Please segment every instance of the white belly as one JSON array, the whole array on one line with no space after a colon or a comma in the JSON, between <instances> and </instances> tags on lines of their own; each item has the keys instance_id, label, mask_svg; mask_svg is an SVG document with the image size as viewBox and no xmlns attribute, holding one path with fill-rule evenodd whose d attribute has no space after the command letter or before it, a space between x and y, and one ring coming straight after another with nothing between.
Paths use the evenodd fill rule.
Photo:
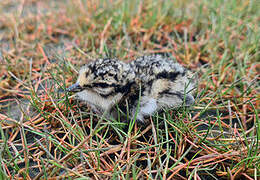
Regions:
<instances>
[{"instance_id":1,"label":"white belly","mask_svg":"<svg viewBox=\"0 0 260 180\"><path fill-rule=\"evenodd\" d=\"M104 98L95 92L87 90L85 90L78 93L77 94L78 98L81 100L85 101L90 104L96 106L100 108L104 111L108 111L109 110L121 99L122 95L121 93L116 94L116 95Z\"/></svg>"}]
</instances>

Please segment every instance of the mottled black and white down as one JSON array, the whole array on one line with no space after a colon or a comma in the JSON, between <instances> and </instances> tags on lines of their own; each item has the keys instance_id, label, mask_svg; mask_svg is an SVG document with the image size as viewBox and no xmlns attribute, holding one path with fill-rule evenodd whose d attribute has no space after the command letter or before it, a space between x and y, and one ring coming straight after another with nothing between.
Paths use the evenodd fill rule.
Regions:
<instances>
[{"instance_id":1,"label":"mottled black and white down","mask_svg":"<svg viewBox=\"0 0 260 180\"><path fill-rule=\"evenodd\" d=\"M125 63L117 59L98 59L87 64L82 67L79 72L78 78L76 83L68 88L67 91L76 92L79 99L86 102L96 111L102 113L107 113L109 117L116 118L115 107L118 107L124 111L129 111L131 119L136 115L138 122L144 122L145 118L151 116L156 112L166 108L176 108L184 105L189 106L194 103L193 93L195 88L195 81L191 72L171 59L158 55L140 57L130 63ZM140 106L138 108L138 102Z\"/></svg>"},{"instance_id":2,"label":"mottled black and white down","mask_svg":"<svg viewBox=\"0 0 260 180\"><path fill-rule=\"evenodd\" d=\"M195 81L191 72L179 64L178 63L174 63L172 59L166 58L159 55L148 56L140 57L130 63L131 66L134 71L135 75L135 79L138 79L141 83L141 89L140 108L137 117L138 121L143 121L145 116L149 116L155 112L165 108L176 108L182 106L182 105L189 106L194 103L194 99L193 95L195 87ZM132 115L135 114L138 109L136 109L137 101L131 110Z\"/></svg>"}]
</instances>

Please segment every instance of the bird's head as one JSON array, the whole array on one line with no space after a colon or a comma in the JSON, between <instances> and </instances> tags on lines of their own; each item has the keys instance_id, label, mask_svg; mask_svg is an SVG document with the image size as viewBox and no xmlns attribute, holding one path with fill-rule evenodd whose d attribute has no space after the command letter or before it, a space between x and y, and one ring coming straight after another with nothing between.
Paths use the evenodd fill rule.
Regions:
<instances>
[{"instance_id":1,"label":"bird's head","mask_svg":"<svg viewBox=\"0 0 260 180\"><path fill-rule=\"evenodd\" d=\"M78 77L77 82L66 89L66 91L73 92L80 92L86 90L86 89L99 94L99 95L104 97L112 95L119 92L119 91L123 91L125 86L134 79L134 73L131 69L129 65L123 62L116 59L99 59L97 60L92 62L85 65L80 69Z\"/></svg>"}]
</instances>

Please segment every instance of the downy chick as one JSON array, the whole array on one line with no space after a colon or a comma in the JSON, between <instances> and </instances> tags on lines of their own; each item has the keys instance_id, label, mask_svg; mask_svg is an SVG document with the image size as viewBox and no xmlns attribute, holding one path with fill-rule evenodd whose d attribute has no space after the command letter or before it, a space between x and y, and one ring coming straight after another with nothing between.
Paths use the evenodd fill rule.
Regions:
<instances>
[{"instance_id":1,"label":"downy chick","mask_svg":"<svg viewBox=\"0 0 260 180\"><path fill-rule=\"evenodd\" d=\"M138 79L141 85L141 96L140 100L136 99L136 100L130 107L130 111L133 117L137 110L138 101L140 103L140 107L137 114L137 121L144 122L144 118L153 114L156 112L165 108L175 108L180 107L183 105L188 106L194 103L194 99L193 94L195 87L195 81L192 73L179 64L175 63L171 59L163 57L159 55L153 55L151 56L146 56L140 57L130 63L131 68L134 69L135 75L135 79ZM136 98L136 95L131 95L133 96L128 98L131 99ZM135 92L138 93L139 91Z\"/></svg>"},{"instance_id":2,"label":"downy chick","mask_svg":"<svg viewBox=\"0 0 260 180\"><path fill-rule=\"evenodd\" d=\"M72 92L76 92L79 99L84 101L91 106L92 109L100 113L110 113L111 108L115 106L121 99L125 94L129 92L131 86L134 82L135 75L133 69L130 68L130 65L116 59L111 59L108 58L104 59L99 59L95 61L89 63L84 66L80 69L78 77L77 82L65 90Z\"/></svg>"}]
</instances>

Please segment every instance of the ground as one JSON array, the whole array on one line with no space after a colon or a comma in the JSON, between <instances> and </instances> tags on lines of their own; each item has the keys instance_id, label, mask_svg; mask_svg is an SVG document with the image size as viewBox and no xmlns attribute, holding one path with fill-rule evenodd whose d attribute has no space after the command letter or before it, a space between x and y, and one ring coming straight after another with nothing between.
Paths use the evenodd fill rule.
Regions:
<instances>
[{"instance_id":1,"label":"ground","mask_svg":"<svg viewBox=\"0 0 260 180\"><path fill-rule=\"evenodd\" d=\"M6 0L0 2L0 150L0 179L53 179L57 178L72 179L78 178L87 179L233 179L260 179L260 135L259 106L260 14L258 0L214 0L210 1L166 0L145 0L141 1L111 0L85 1L62 0L58 1L42 0ZM140 55L161 54L169 57L195 72L199 76L195 104L189 108L167 109L150 117L148 124L142 125L132 122L128 124L104 119L91 112L90 108L85 104L74 99L70 94L59 93L58 89L66 87L74 83L80 66L98 57L116 57L124 61L130 61Z\"/></svg>"}]
</instances>

